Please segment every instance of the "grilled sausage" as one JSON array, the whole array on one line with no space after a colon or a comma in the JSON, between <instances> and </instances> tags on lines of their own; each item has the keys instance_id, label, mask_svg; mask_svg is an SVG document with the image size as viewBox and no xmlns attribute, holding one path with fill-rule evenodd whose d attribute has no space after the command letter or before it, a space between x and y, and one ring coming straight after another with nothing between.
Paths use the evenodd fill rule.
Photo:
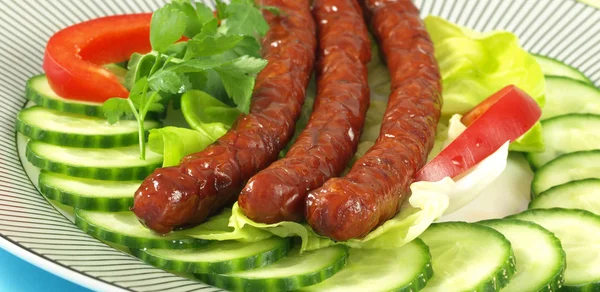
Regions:
<instances>
[{"instance_id":1,"label":"grilled sausage","mask_svg":"<svg viewBox=\"0 0 600 292\"><path fill-rule=\"evenodd\" d=\"M319 187L330 178L340 174L356 150L369 104L369 91L366 65L371 57L371 46L367 28L362 17L362 9L356 0L316 0L313 4L313 12L317 26L319 41L317 72L317 95L313 111L307 126L284 158L277 161L251 178L240 194L238 202L247 217L257 222L268 223L275 223L283 221L299 221L304 219L305 198L309 191Z\"/></svg>"},{"instance_id":2,"label":"grilled sausage","mask_svg":"<svg viewBox=\"0 0 600 292\"><path fill-rule=\"evenodd\" d=\"M379 41L387 62L391 78L391 92L378 139L373 147L355 163L346 177L330 179L320 188L309 193L306 200L306 216L308 222L316 232L339 241L363 237L376 227L397 214L402 203L409 195L409 187L417 170L422 167L433 144L441 106L441 90L439 69L434 58L433 45L420 18L418 9L408 0L365 0L366 11L370 14L373 30Z\"/></svg>"},{"instance_id":3,"label":"grilled sausage","mask_svg":"<svg viewBox=\"0 0 600 292\"><path fill-rule=\"evenodd\" d=\"M226 205L235 201L240 190L249 178L275 160L280 151L292 137L296 121L299 117L313 65L316 47L315 26L310 13L309 0L262 0L260 4L278 7L282 12L279 17L265 11L265 17L271 28L263 40L263 57L269 61L267 65L257 76L249 115L242 115L227 133L203 151L185 157L179 166L158 169L144 181L135 194L133 210L141 222L151 229L159 233L167 233L175 228L199 224Z\"/></svg>"}]
</instances>

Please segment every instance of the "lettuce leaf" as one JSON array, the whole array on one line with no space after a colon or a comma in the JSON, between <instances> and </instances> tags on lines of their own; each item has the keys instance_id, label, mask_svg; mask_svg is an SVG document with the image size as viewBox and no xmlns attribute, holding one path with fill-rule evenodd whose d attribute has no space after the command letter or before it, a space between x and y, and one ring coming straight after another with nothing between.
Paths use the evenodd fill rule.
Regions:
<instances>
[{"instance_id":1,"label":"lettuce leaf","mask_svg":"<svg viewBox=\"0 0 600 292\"><path fill-rule=\"evenodd\" d=\"M463 114L506 85L513 84L526 92L542 107L545 102L545 83L543 74L535 58L520 47L518 38L512 33L500 31L485 33L479 33L451 23L439 17L428 16L424 21L435 47L435 56L438 62L443 81L443 92L444 104L442 108L442 114L446 117L455 114ZM538 122L533 128L510 145L510 150L529 152L542 151L544 147L541 132L541 126Z\"/></svg>"},{"instance_id":2,"label":"lettuce leaf","mask_svg":"<svg viewBox=\"0 0 600 292\"><path fill-rule=\"evenodd\" d=\"M432 159L436 156L447 146L463 132L467 127L461 122L462 115L456 114L451 117L447 123L445 123L442 121L438 124L436 136L434 145L428 156L428 161Z\"/></svg>"},{"instance_id":3,"label":"lettuce leaf","mask_svg":"<svg viewBox=\"0 0 600 292\"><path fill-rule=\"evenodd\" d=\"M167 167L177 165L184 156L197 152L202 150L214 141L212 138L198 131L190 129L170 126L162 128L150 130L150 133L148 143L149 148L156 153L163 154L163 167Z\"/></svg>"},{"instance_id":4,"label":"lettuce leaf","mask_svg":"<svg viewBox=\"0 0 600 292\"><path fill-rule=\"evenodd\" d=\"M229 106L208 94L204 92L196 90L191 90L181 96L181 110L185 119L192 129L172 126L151 130L148 141L149 148L153 151L164 155L163 167L177 165L184 156L201 151L220 137L226 133L240 114L240 111L235 108Z\"/></svg>"},{"instance_id":5,"label":"lettuce leaf","mask_svg":"<svg viewBox=\"0 0 600 292\"><path fill-rule=\"evenodd\" d=\"M485 159L462 175L455 182L448 178L443 179L451 181L455 184L446 188L445 192L449 197L449 204L447 209L445 210L444 215L450 214L467 205L480 195L484 190L487 187L499 177L507 166L507 162L509 150L509 143L508 141L496 151ZM423 182L418 182L412 185L418 184Z\"/></svg>"},{"instance_id":6,"label":"lettuce leaf","mask_svg":"<svg viewBox=\"0 0 600 292\"><path fill-rule=\"evenodd\" d=\"M226 133L233 124L241 112L235 108L231 107L207 93L199 90L192 90L185 93L181 98L181 109L185 119L191 127L193 129L203 133L214 141Z\"/></svg>"},{"instance_id":7,"label":"lettuce leaf","mask_svg":"<svg viewBox=\"0 0 600 292\"><path fill-rule=\"evenodd\" d=\"M288 222L282 222L275 224L265 224L255 222L246 217L236 203L231 211L227 210L200 226L200 232L195 232L199 227L190 230L186 234L195 238L215 240L230 240L255 241L264 239L267 233L273 236L286 237L299 237L301 241L301 251L313 250L336 244L341 244L354 248L375 249L373 248L387 249L400 247L417 237L433 222L444 214L448 214L471 202L481 191L499 176L506 166L508 151L508 142L499 149L468 172L455 181L448 177L437 182L416 182L411 185L412 193L408 201L404 203L400 213L377 228L363 238L337 242L317 234L306 223ZM436 143L440 145L440 150L462 133L466 128L460 121L461 115L456 115L450 119L449 126L441 130L442 134ZM365 138L360 145L373 142ZM228 217L227 227L225 221ZM203 225L209 225L203 229Z\"/></svg>"},{"instance_id":8,"label":"lettuce leaf","mask_svg":"<svg viewBox=\"0 0 600 292\"><path fill-rule=\"evenodd\" d=\"M273 236L273 234L267 231L256 228L249 225L243 226L236 225L232 226L228 225L232 216L232 209L226 208L219 214L209 218L209 220L202 224L190 229L183 231L189 236L206 240L220 240L218 241L226 240L249 241L259 241Z\"/></svg>"},{"instance_id":9,"label":"lettuce leaf","mask_svg":"<svg viewBox=\"0 0 600 292\"><path fill-rule=\"evenodd\" d=\"M306 223L282 222L275 224L265 224L254 222L245 216L236 203L231 210L226 210L206 223L190 230L186 234L200 239L255 241L261 240L268 236L295 237L300 239L302 251L312 250L336 244L342 244L354 248L397 248L416 238L433 222L443 215L459 209L471 201L505 169L508 152L508 142L500 149L455 181L448 177L437 182L416 182L411 185L412 194L402 207L400 213L377 228L363 238L337 242L317 234ZM368 111L364 128L357 151L350 164L365 154L377 139L390 91L389 78L385 64L376 58L369 65L369 82L371 89L371 105ZM460 122L461 116L455 115L439 124L434 149L430 157L434 156L465 130L465 126ZM309 102L303 109L303 116L306 121L310 115L314 93L313 91ZM296 133L303 129L305 122L301 121ZM473 106L486 97L486 94L479 101L473 102Z\"/></svg>"},{"instance_id":10,"label":"lettuce leaf","mask_svg":"<svg viewBox=\"0 0 600 292\"><path fill-rule=\"evenodd\" d=\"M412 194L408 201L404 203L399 214L375 229L364 238L338 242L318 235L306 224L294 222L282 222L275 224L265 224L255 222L246 217L236 203L231 211L227 210L214 217L208 222L186 232L186 235L201 239L255 241L261 240L269 236L290 237L299 237L301 241L301 251L313 250L336 244L341 244L354 248L372 249L377 248L385 249L398 248L418 237L430 224L440 217L465 205L473 199L502 172L506 164L506 158L508 154L508 142L497 151L456 181L447 177L437 182L416 182L411 185ZM229 218L227 226L225 228L225 218Z\"/></svg>"}]
</instances>

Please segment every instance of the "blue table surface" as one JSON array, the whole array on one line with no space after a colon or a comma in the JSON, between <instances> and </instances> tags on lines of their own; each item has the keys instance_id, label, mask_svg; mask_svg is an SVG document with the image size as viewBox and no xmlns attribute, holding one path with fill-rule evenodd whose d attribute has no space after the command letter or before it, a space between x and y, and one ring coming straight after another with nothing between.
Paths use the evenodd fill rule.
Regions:
<instances>
[{"instance_id":1,"label":"blue table surface","mask_svg":"<svg viewBox=\"0 0 600 292\"><path fill-rule=\"evenodd\" d=\"M89 290L35 266L0 248L0 291L5 292L16 292L45 291L52 292L56 291L81 292L89 292Z\"/></svg>"}]
</instances>

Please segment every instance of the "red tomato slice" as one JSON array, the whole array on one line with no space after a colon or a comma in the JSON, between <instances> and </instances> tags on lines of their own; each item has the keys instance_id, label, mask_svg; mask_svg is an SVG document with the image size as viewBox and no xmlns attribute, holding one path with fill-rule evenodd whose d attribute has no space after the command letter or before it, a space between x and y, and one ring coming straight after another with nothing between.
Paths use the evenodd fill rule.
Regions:
<instances>
[{"instance_id":1,"label":"red tomato slice","mask_svg":"<svg viewBox=\"0 0 600 292\"><path fill-rule=\"evenodd\" d=\"M461 120L469 127L419 171L416 176L415 181L438 181L445 177L456 177L469 169L493 153L507 141L513 141L528 131L539 119L541 115L541 109L531 97L514 85L509 85L492 95L470 111Z\"/></svg>"},{"instance_id":2,"label":"red tomato slice","mask_svg":"<svg viewBox=\"0 0 600 292\"><path fill-rule=\"evenodd\" d=\"M149 36L152 13L139 14L119 15L99 18L73 25L58 32L51 37L47 44L43 64L43 68L47 75L51 88L59 95L65 98L96 102L103 102L112 97L128 97L128 89L121 85L115 76L101 66L108 63L120 62L129 59L132 53L146 53L151 51Z\"/></svg>"}]
</instances>

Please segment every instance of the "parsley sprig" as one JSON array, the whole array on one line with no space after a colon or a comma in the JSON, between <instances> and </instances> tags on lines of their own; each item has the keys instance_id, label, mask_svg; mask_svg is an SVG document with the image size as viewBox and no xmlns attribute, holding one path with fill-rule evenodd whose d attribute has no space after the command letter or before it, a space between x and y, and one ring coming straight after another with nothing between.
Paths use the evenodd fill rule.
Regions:
<instances>
[{"instance_id":1,"label":"parsley sprig","mask_svg":"<svg viewBox=\"0 0 600 292\"><path fill-rule=\"evenodd\" d=\"M150 41L153 51L144 55L134 54L129 62L126 85L131 90L128 98L111 98L104 103L103 108L105 115L110 123L116 123L124 116L132 116L138 123L140 154L141 159L145 159L146 148L145 121L150 112L164 112L169 101L192 89L202 90L245 113L249 111L251 96L257 74L266 66L267 61L260 58L260 40L270 28L259 10L266 9L274 13L279 13L271 7L259 7L251 0L232 0L229 4L216 0L216 14L207 5L187 0L174 0L153 13L150 28Z\"/></svg>"}]
</instances>

